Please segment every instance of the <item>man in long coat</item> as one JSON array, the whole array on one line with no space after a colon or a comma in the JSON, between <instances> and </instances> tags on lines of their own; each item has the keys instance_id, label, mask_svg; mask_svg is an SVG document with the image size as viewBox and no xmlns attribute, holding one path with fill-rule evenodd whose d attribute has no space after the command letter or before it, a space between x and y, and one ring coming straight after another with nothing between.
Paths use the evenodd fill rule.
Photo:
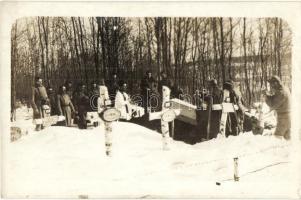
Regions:
<instances>
[{"instance_id":1,"label":"man in long coat","mask_svg":"<svg viewBox=\"0 0 301 200\"><path fill-rule=\"evenodd\" d=\"M90 102L90 111L97 111L97 102L100 94L99 90L99 86L97 84L95 80L92 84L89 94Z\"/></svg>"},{"instance_id":2,"label":"man in long coat","mask_svg":"<svg viewBox=\"0 0 301 200\"><path fill-rule=\"evenodd\" d=\"M207 105L208 111L211 109L212 109L212 105L215 104L221 104L223 100L223 94L222 90L218 87L217 81L214 79L208 81L208 87L209 93L205 98L205 102L206 100L208 107ZM209 130L209 139L214 138L216 137L219 132L219 129L221 117L222 112L219 110L211 110L210 116L207 116L211 118L209 119L208 120L207 126L208 128L208 123L210 123ZM206 132L208 131L207 129Z\"/></svg>"},{"instance_id":3,"label":"man in long coat","mask_svg":"<svg viewBox=\"0 0 301 200\"><path fill-rule=\"evenodd\" d=\"M51 86L49 86L47 92L49 98L50 106L51 113L52 117L53 115L57 115L58 114L57 107L56 95L55 92Z\"/></svg>"},{"instance_id":4,"label":"man in long coat","mask_svg":"<svg viewBox=\"0 0 301 200\"><path fill-rule=\"evenodd\" d=\"M75 110L70 97L67 93L66 91L66 87L65 86L61 86L59 92L59 93L57 96L57 102L59 115L64 115L65 117L65 122L66 126L70 127L72 124L72 112L75 112Z\"/></svg>"},{"instance_id":5,"label":"man in long coat","mask_svg":"<svg viewBox=\"0 0 301 200\"><path fill-rule=\"evenodd\" d=\"M41 119L45 117L45 113L43 111L43 106L47 105L49 104L49 100L46 89L43 85L43 81L39 76L38 78L37 76L35 85L32 89L32 102L33 114L34 114L33 118L36 119ZM36 124L36 131L39 131L44 128L42 124L38 123L40 124Z\"/></svg>"},{"instance_id":6,"label":"man in long coat","mask_svg":"<svg viewBox=\"0 0 301 200\"><path fill-rule=\"evenodd\" d=\"M81 129L87 129L87 113L89 106L89 98L85 91L86 87L84 84L79 84L78 90L75 94L75 102L77 110L78 116L78 127Z\"/></svg>"},{"instance_id":7,"label":"man in long coat","mask_svg":"<svg viewBox=\"0 0 301 200\"><path fill-rule=\"evenodd\" d=\"M242 96L238 88L238 83L235 82L231 80L229 80L225 82L223 86L223 89L229 90L229 94L230 102L239 107L239 109L233 113L229 113L228 116L226 130L226 136L231 135L237 135L240 133L239 132L243 131L243 128L244 114L247 109L243 104L243 101Z\"/></svg>"},{"instance_id":8,"label":"man in long coat","mask_svg":"<svg viewBox=\"0 0 301 200\"><path fill-rule=\"evenodd\" d=\"M116 73L114 73L111 78L111 79L107 81L106 85L108 86L108 91L110 99L114 107L114 104L117 91L119 87L119 79Z\"/></svg>"},{"instance_id":9,"label":"man in long coat","mask_svg":"<svg viewBox=\"0 0 301 200\"><path fill-rule=\"evenodd\" d=\"M152 93L153 86L155 82L155 80L152 75L151 71L147 71L146 75L145 76L142 80L140 85L142 97L143 97L143 106L146 114L147 112L148 114L148 109L150 106L149 102L150 98L150 97Z\"/></svg>"},{"instance_id":10,"label":"man in long coat","mask_svg":"<svg viewBox=\"0 0 301 200\"><path fill-rule=\"evenodd\" d=\"M277 126L274 135L278 137L284 136L283 137L288 140L290 139L291 118L290 117L290 93L288 89L284 86L282 82L278 76L272 76L270 80L269 81L271 89L271 94L266 93L266 102L267 104L271 109L276 111L277 115Z\"/></svg>"}]
</instances>

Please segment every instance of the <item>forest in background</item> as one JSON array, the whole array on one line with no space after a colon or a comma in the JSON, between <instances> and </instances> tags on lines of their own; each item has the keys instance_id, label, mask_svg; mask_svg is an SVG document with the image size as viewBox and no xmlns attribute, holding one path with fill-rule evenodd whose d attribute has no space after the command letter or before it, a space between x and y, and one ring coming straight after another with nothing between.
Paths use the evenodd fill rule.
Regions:
<instances>
[{"instance_id":1,"label":"forest in background","mask_svg":"<svg viewBox=\"0 0 301 200\"><path fill-rule=\"evenodd\" d=\"M271 75L278 75L290 89L291 87L291 58L292 34L288 24L280 18L170 18L166 17L146 18L90 17L30 17L18 19L12 26L11 35L11 81L12 103L19 99L30 99L31 89L34 83L34 77L39 76L43 78L46 87L50 85L56 89L68 79L74 83L83 82L89 86L92 81L99 81L102 77L106 80L110 79L113 73L117 73L120 78L128 81L130 94L138 93L137 88L146 71L150 70L159 82L160 72L165 71L173 83L182 88L186 94L193 94L196 89L200 89L204 87L208 79L216 78L220 87L225 80L232 79L239 82L245 103L249 105L260 98L258 94L261 89L267 86L267 81Z\"/></svg>"}]
</instances>

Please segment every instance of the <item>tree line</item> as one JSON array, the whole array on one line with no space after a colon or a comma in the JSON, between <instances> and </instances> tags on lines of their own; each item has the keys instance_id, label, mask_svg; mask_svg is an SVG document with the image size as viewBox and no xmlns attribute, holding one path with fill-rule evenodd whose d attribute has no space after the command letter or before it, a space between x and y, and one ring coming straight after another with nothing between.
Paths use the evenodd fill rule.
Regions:
<instances>
[{"instance_id":1,"label":"tree line","mask_svg":"<svg viewBox=\"0 0 301 200\"><path fill-rule=\"evenodd\" d=\"M279 18L173 18L163 17L147 18L91 17L29 17L19 19L12 25L11 36L11 57L12 101L24 98L29 98L35 76L40 76L44 79L46 86L51 85L54 89L68 80L75 83L80 81L88 85L93 81L103 79L108 80L113 73L117 73L120 78L128 81L130 93L137 92L137 87L145 72L151 70L159 82L160 74L163 70L176 86L182 88L186 94L193 94L195 90L205 87L207 79L215 78L220 86L225 80L232 79L238 81L246 104L250 105L259 98L258 92L267 85L268 78L272 75L279 75L290 88L291 81L291 31L287 23Z\"/></svg>"}]
</instances>

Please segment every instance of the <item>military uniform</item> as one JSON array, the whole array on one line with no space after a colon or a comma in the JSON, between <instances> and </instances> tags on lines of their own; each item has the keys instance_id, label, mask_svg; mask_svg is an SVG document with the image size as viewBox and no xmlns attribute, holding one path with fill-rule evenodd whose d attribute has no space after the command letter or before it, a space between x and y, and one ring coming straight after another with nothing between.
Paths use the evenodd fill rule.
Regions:
<instances>
[{"instance_id":1,"label":"military uniform","mask_svg":"<svg viewBox=\"0 0 301 200\"><path fill-rule=\"evenodd\" d=\"M57 97L57 103L58 107L59 115L63 115L65 116L65 120L66 126L71 126L72 124L72 112L76 112L75 111L73 104L72 104L70 96L66 93L64 94L59 94Z\"/></svg>"},{"instance_id":2,"label":"military uniform","mask_svg":"<svg viewBox=\"0 0 301 200\"><path fill-rule=\"evenodd\" d=\"M87 113L89 105L89 98L85 93L85 92L81 90L82 91L78 91L75 95L75 99L78 115L78 127L81 129L86 129L87 127L87 120L86 122Z\"/></svg>"},{"instance_id":3,"label":"military uniform","mask_svg":"<svg viewBox=\"0 0 301 200\"><path fill-rule=\"evenodd\" d=\"M48 90L49 104L50 102L51 115L54 116L52 115L57 115L58 113L57 108L57 104L56 97L55 93L52 88L49 88Z\"/></svg>"},{"instance_id":4,"label":"military uniform","mask_svg":"<svg viewBox=\"0 0 301 200\"><path fill-rule=\"evenodd\" d=\"M238 135L240 131L244 130L243 129L244 115L244 111L245 113L246 109L243 104L243 101L242 96L238 88L234 87L234 83L232 81L228 81L224 83L224 89L229 90L229 93L230 103L232 103L238 106L239 108L239 110L238 110L233 113L229 113L228 116L226 130L226 136L233 135Z\"/></svg>"},{"instance_id":5,"label":"military uniform","mask_svg":"<svg viewBox=\"0 0 301 200\"><path fill-rule=\"evenodd\" d=\"M277 115L277 126L274 134L277 136L282 136L286 139L290 139L291 118L290 117L290 93L288 89L284 87L281 81L278 76L274 76L268 81L272 84L276 84L278 88L274 88L275 90L274 94L270 95L266 95L266 102L268 106L270 106L271 109L276 111Z\"/></svg>"},{"instance_id":6,"label":"military uniform","mask_svg":"<svg viewBox=\"0 0 301 200\"><path fill-rule=\"evenodd\" d=\"M149 99L152 93L153 84L155 83L155 79L152 77L145 76L143 80L142 79L140 87L141 89L141 93L143 97L143 106L146 114L147 112L148 114L148 108L150 105Z\"/></svg>"},{"instance_id":7,"label":"military uniform","mask_svg":"<svg viewBox=\"0 0 301 200\"><path fill-rule=\"evenodd\" d=\"M49 104L49 101L46 89L43 85L36 85L36 86L32 88L32 106L34 111L33 114L33 119L41 119L45 117L43 110L43 106ZM44 127L40 124L37 124L36 129L37 131Z\"/></svg>"}]
</instances>

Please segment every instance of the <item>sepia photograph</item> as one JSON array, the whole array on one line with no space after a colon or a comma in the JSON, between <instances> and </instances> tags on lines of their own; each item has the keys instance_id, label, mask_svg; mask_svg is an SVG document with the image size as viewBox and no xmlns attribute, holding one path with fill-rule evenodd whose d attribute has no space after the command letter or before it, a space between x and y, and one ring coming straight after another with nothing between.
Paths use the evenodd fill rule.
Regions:
<instances>
[{"instance_id":1,"label":"sepia photograph","mask_svg":"<svg viewBox=\"0 0 301 200\"><path fill-rule=\"evenodd\" d=\"M293 29L286 19L279 17L210 16L206 17L158 16L125 17L121 16L54 16L41 15L19 17L10 26L10 66L10 84L6 86L10 91L10 108L9 141L1 145L6 153L3 160L5 168L2 178L2 198L70 198L74 199L105 198L273 198L301 198L299 174L296 169L299 161L295 156L298 150L293 144L300 145L301 140L292 128L293 75Z\"/></svg>"}]
</instances>

